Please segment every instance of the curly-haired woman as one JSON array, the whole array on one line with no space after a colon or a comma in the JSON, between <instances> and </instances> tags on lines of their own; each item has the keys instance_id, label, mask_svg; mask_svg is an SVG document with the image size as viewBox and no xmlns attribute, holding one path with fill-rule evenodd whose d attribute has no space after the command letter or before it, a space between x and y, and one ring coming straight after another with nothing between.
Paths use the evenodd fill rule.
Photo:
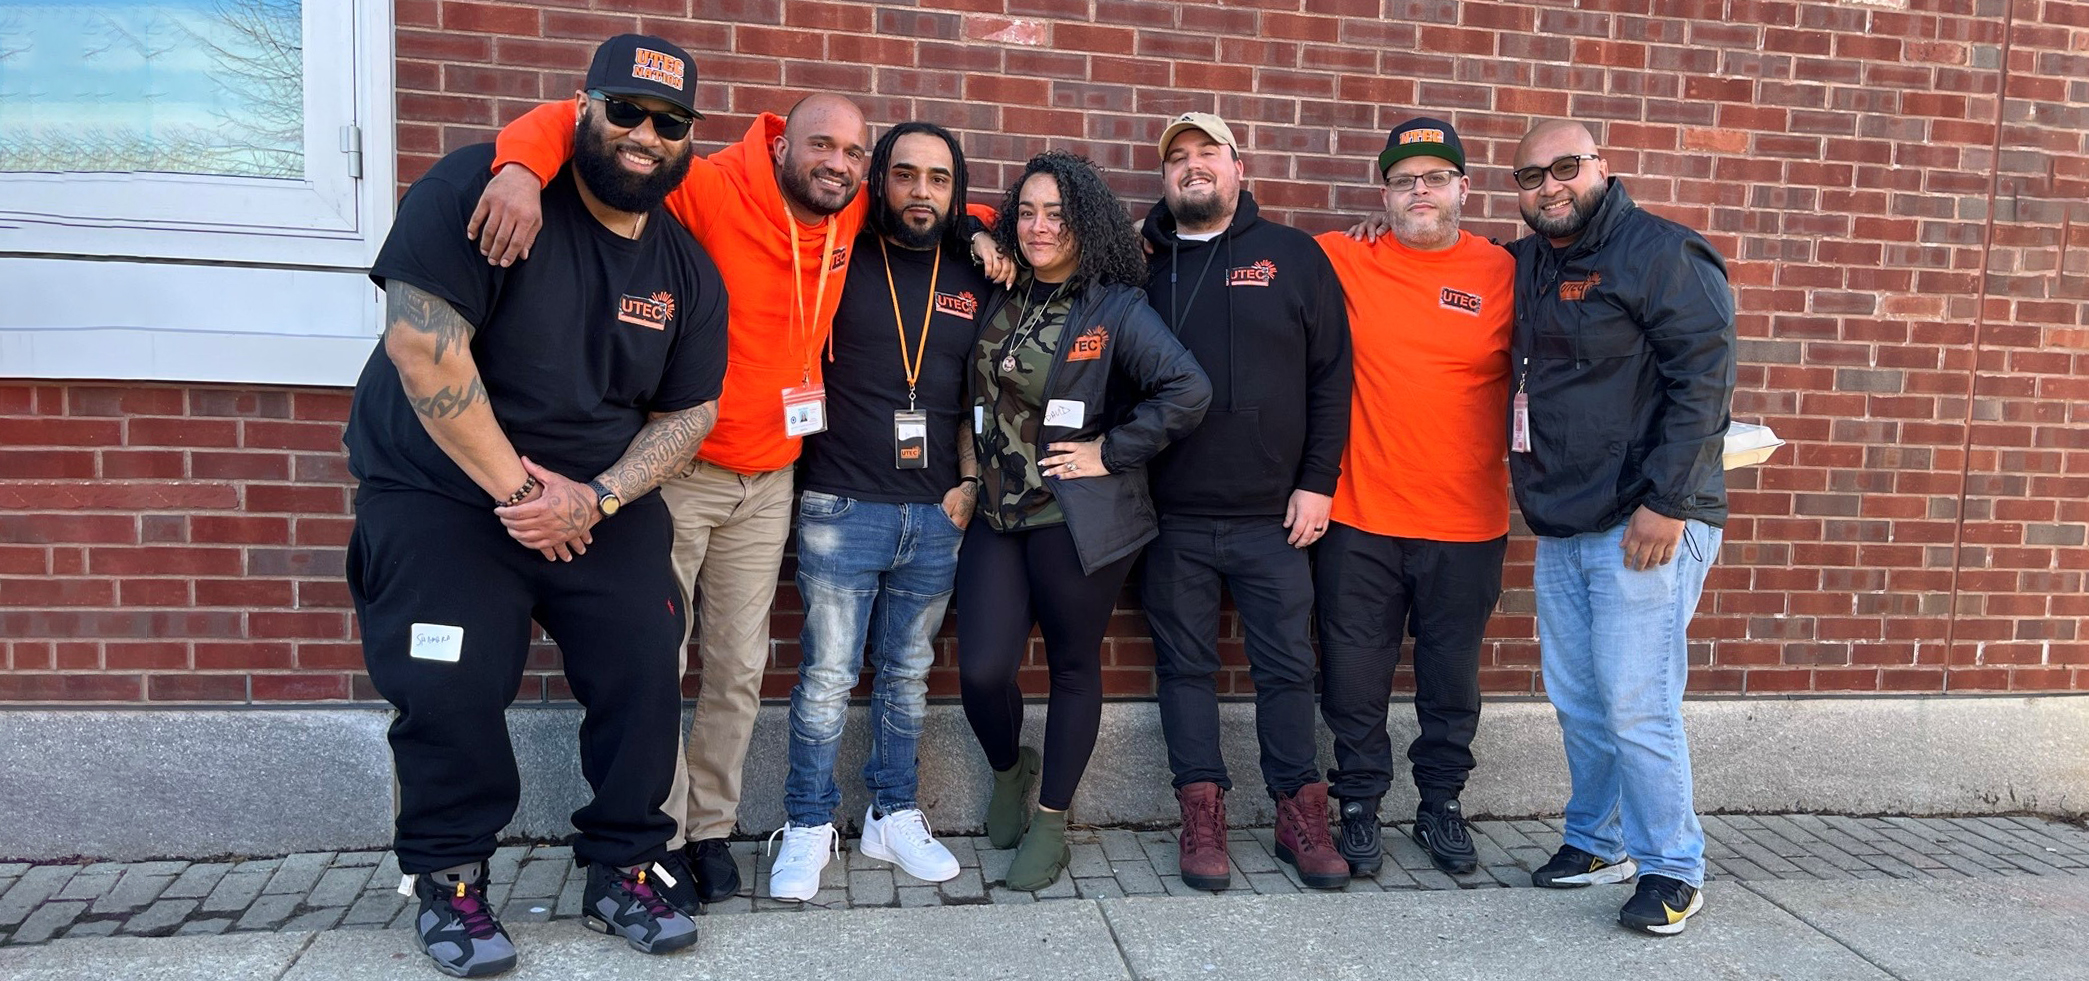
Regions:
<instances>
[{"instance_id":1,"label":"curly-haired woman","mask_svg":"<svg viewBox=\"0 0 2089 981\"><path fill-rule=\"evenodd\" d=\"M1161 449L1197 426L1211 397L1208 379L1145 301L1146 262L1125 210L1091 164L1062 151L1034 156L1007 194L995 234L1004 252L1018 257L1021 270L1012 291L985 309L971 376L976 454L983 482L977 513L963 540L957 575L959 663L964 709L995 775L986 828L995 847L1019 846L1005 880L1010 889L1036 890L1052 884L1069 861L1065 813L1094 748L1101 715L1101 644L1115 601L1138 550L1158 533L1144 466ZM1042 632L1051 683L1043 752L1020 746L1023 706L1018 674L1033 624ZM1023 803L1042 770L1036 813L1026 813Z\"/></svg>"}]
</instances>

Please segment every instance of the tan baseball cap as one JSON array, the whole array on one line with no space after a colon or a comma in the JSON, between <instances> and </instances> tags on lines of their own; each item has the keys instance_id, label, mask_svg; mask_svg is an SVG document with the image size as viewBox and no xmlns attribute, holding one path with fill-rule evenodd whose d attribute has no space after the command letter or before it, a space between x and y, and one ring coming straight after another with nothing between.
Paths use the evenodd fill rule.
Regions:
<instances>
[{"instance_id":1,"label":"tan baseball cap","mask_svg":"<svg viewBox=\"0 0 2089 981\"><path fill-rule=\"evenodd\" d=\"M1160 137L1158 146L1161 156L1165 160L1170 144L1178 134L1191 129L1201 130L1218 142L1231 147L1238 153L1239 143L1227 123L1215 114L1196 112L1187 112L1173 118Z\"/></svg>"}]
</instances>

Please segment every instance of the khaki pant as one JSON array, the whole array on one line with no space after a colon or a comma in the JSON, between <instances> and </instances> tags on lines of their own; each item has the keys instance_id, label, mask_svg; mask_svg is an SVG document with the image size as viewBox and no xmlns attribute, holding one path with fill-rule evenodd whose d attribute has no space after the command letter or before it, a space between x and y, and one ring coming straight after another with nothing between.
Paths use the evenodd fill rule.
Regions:
<instances>
[{"instance_id":1,"label":"khaki pant","mask_svg":"<svg viewBox=\"0 0 2089 981\"><path fill-rule=\"evenodd\" d=\"M696 595L701 686L679 769L663 810L677 822L677 842L722 838L732 833L742 792L743 766L759 704L761 678L770 656L770 614L791 519L793 471L786 469L747 476L701 461L689 475L669 479L659 488L674 520L673 564L684 595ZM682 665L686 674L686 638Z\"/></svg>"}]
</instances>

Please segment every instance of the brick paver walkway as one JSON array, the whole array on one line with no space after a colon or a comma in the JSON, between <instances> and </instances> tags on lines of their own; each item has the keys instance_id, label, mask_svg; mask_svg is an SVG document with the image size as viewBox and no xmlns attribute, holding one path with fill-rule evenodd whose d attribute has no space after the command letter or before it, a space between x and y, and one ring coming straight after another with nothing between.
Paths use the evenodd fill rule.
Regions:
<instances>
[{"instance_id":1,"label":"brick paver walkway","mask_svg":"<svg viewBox=\"0 0 2089 981\"><path fill-rule=\"evenodd\" d=\"M390 852L320 852L233 862L168 861L79 865L0 864L0 943L37 943L59 937L405 927L412 915ZM1798 815L1705 816L1711 878L1738 881L2089 875L2089 830L2037 817L1911 818ZM982 837L945 839L962 864L960 876L943 884L924 883L850 850L826 869L821 892L805 905L753 898L767 892L766 860L758 860L759 842L734 842L745 885L741 895L707 909L712 915L822 908L1010 903L1141 895L1201 896L1178 877L1174 832L1076 828L1070 874L1035 895L999 886L1014 852L992 849ZM1435 870L1401 824L1385 829L1389 861L1377 877L1352 881L1350 891L1529 887L1529 870L1543 863L1558 844L1557 820L1475 822L1481 869L1456 878ZM508 923L577 917L584 878L564 846L514 846L500 849L492 861L489 897ZM1275 860L1270 829L1232 831L1233 892L1288 893L1303 891L1294 871Z\"/></svg>"}]
</instances>

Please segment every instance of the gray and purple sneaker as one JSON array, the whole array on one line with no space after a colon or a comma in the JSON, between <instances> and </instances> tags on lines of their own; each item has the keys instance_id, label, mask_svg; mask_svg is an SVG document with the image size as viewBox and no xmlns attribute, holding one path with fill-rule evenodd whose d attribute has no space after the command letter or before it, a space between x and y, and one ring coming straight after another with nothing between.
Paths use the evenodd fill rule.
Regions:
<instances>
[{"instance_id":1,"label":"gray and purple sneaker","mask_svg":"<svg viewBox=\"0 0 2089 981\"><path fill-rule=\"evenodd\" d=\"M517 963L516 948L494 916L483 892L488 870L484 861L414 877L414 890L420 901L420 911L415 922L417 938L423 950L444 974L462 978L484 977L507 971Z\"/></svg>"},{"instance_id":2,"label":"gray and purple sneaker","mask_svg":"<svg viewBox=\"0 0 2089 981\"><path fill-rule=\"evenodd\" d=\"M626 868L596 864L589 866L582 904L584 923L590 928L606 934L623 937L631 947L645 953L662 954L688 947L698 940L696 923L667 899L645 865Z\"/></svg>"}]
</instances>

